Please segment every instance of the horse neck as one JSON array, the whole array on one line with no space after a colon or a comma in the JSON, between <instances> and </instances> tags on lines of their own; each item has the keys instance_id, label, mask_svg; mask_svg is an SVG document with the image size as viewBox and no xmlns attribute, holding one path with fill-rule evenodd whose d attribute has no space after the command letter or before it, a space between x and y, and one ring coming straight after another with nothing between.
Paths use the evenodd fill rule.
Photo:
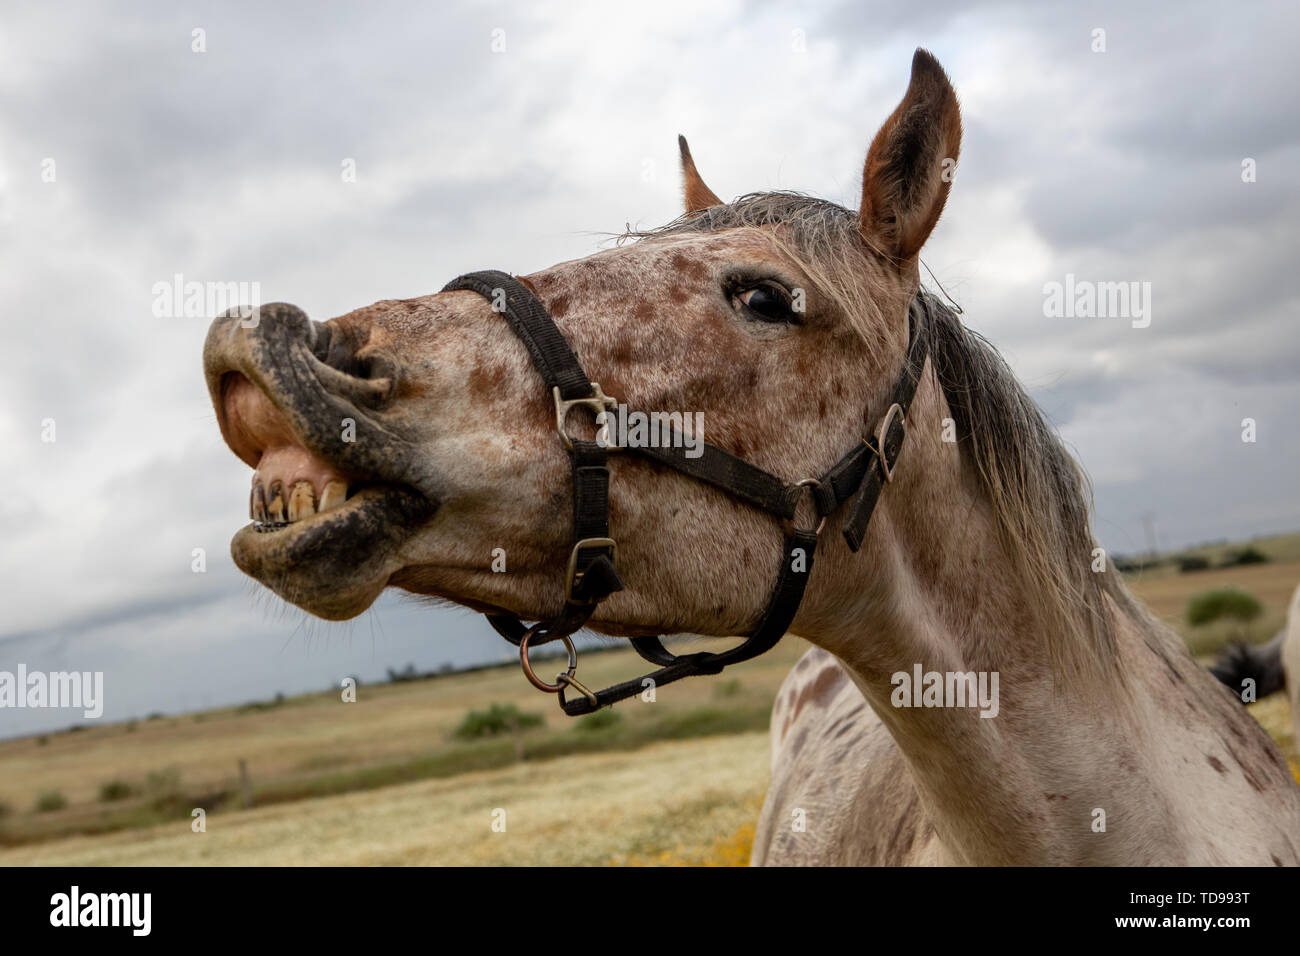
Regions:
<instances>
[{"instance_id":1,"label":"horse neck","mask_svg":"<svg viewBox=\"0 0 1300 956\"><path fill-rule=\"evenodd\" d=\"M909 417L909 433L894 482L887 484L862 551L852 556L839 540L828 541L821 580L827 583L797 631L839 657L901 749L941 840L957 863L1057 863L1094 861L1100 842L1090 828L1090 810L1143 799L1132 734L1120 730L1112 715L1125 712L1121 687L1064 688L1054 677L1047 635L1034 606L1035 584L1023 579L998 537L992 513L954 444L942 441L940 423L948 414L946 403L927 374ZM997 674L997 716L982 717L980 707L895 706L896 674L914 675L918 664L922 672L987 674L987 689ZM1121 794L1112 783L1117 779L1129 780Z\"/></svg>"}]
</instances>

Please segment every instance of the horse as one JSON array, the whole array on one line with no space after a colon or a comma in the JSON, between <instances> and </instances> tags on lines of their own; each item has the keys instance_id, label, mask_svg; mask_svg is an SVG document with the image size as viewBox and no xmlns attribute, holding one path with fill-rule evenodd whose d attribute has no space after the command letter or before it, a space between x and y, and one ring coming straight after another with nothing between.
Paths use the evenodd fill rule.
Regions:
<instances>
[{"instance_id":1,"label":"horse","mask_svg":"<svg viewBox=\"0 0 1300 956\"><path fill-rule=\"evenodd\" d=\"M1231 644L1219 654L1210 669L1214 676L1240 696L1243 702L1257 700L1276 692L1285 691L1288 698L1294 737L1300 742L1300 585L1290 599L1285 627L1269 641L1259 645L1252 645L1241 642Z\"/></svg>"},{"instance_id":2,"label":"horse","mask_svg":"<svg viewBox=\"0 0 1300 956\"><path fill-rule=\"evenodd\" d=\"M963 136L958 97L938 60L917 49L905 95L868 145L858 210L796 192L753 192L724 203L705 183L683 138L684 213L669 225L628 232L612 247L526 275L469 273L432 295L379 302L321 323L283 302L215 320L204 344L205 377L225 442L253 470L250 517L230 545L237 566L289 602L327 620L354 618L388 586L475 609L520 648L526 675L580 714L682 677L713 674L794 632L814 645L787 677L773 705L771 782L752 847L752 864L1289 865L1300 863L1300 792L1270 737L1131 595L1090 532L1088 481L996 351L920 284L919 253L944 211ZM661 668L651 677L595 692L581 683L570 635L581 626L624 639ZM616 409L648 410L704 424L705 453L597 436ZM570 667L552 683L528 667L529 642L564 641ZM746 636L737 649L672 656L658 635Z\"/></svg>"}]
</instances>

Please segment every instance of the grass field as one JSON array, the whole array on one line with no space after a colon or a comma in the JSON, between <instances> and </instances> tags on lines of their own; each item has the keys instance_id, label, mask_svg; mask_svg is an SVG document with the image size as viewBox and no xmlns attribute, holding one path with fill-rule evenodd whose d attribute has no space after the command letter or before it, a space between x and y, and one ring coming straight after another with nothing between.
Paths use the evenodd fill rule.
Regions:
<instances>
[{"instance_id":1,"label":"grass field","mask_svg":"<svg viewBox=\"0 0 1300 956\"><path fill-rule=\"evenodd\" d=\"M256 705L0 741L0 864L651 864L745 864L768 774L767 720L775 690L807 644L789 637L771 653L711 679L693 679L662 689L655 704L629 700L608 717L568 720L511 667L361 688L354 704L335 694L316 694ZM1269 563L1180 574L1163 566L1132 577L1134 591L1202 653L1230 635L1223 627L1189 628L1182 617L1189 597L1225 584L1251 591L1266 610L1243 634L1258 641L1274 634L1300 573L1300 534L1255 544L1275 559ZM539 729L482 740L459 740L453 732L468 710L507 702L546 719ZM584 656L581 675L602 686L643 671L644 663L623 649ZM1252 705L1252 712L1282 745L1294 769L1300 767L1282 694ZM191 831L192 809L206 811L206 832ZM493 830L494 811L505 811L505 832ZM246 791L239 775L242 760L249 776Z\"/></svg>"},{"instance_id":2,"label":"grass field","mask_svg":"<svg viewBox=\"0 0 1300 956\"><path fill-rule=\"evenodd\" d=\"M568 718L524 681L516 666L359 689L356 704L330 693L288 699L278 705L228 709L0 742L0 800L12 809L0 821L0 865L119 861L143 863L360 862L415 853L421 863L464 863L493 859L521 862L636 862L742 860L728 847L740 839L744 855L768 776L767 723L774 692L807 644L790 637L768 655L735 667L724 678L689 680L663 689L654 704L634 700L619 706L616 719ZM545 717L545 726L512 738L462 742L452 733L467 711L493 702L511 703ZM596 684L612 683L644 671L645 665L630 649L584 656L581 674ZM128 785L130 797L101 802L100 789L112 780ZM35 810L41 795L55 791L65 797L66 807L42 813ZM488 830L490 809L507 810L507 839ZM248 768L253 809L244 810L238 767L242 759ZM190 812L197 806L208 811L206 834L192 834ZM548 849L541 843L582 822ZM580 830L591 846L578 846L572 836Z\"/></svg>"},{"instance_id":3,"label":"grass field","mask_svg":"<svg viewBox=\"0 0 1300 956\"><path fill-rule=\"evenodd\" d=\"M747 863L752 829L767 782L767 734L749 733L655 744L633 752L573 756L342 795L210 816L205 833L192 833L188 820L96 837L75 837L0 853L0 864L93 865L175 864L180 865L404 865L485 864L584 865L614 863ZM492 828L504 810L504 833Z\"/></svg>"}]
</instances>

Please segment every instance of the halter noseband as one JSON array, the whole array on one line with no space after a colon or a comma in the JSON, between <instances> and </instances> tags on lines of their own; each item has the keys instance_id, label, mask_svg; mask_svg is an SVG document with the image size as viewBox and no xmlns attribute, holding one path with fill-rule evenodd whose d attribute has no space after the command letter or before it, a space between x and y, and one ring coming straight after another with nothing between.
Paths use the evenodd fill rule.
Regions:
<instances>
[{"instance_id":1,"label":"halter noseband","mask_svg":"<svg viewBox=\"0 0 1300 956\"><path fill-rule=\"evenodd\" d=\"M670 447L615 447L569 435L566 418L575 406L598 413L615 411L617 403L590 380L544 305L526 286L504 272L488 269L454 278L442 291L471 290L489 300L523 342L555 401L557 430L570 455L573 491L574 543L566 565L564 610L554 620L527 626L514 615L486 615L494 628L519 649L525 674L539 689L557 693L564 713L577 717L641 693L648 686L664 685L689 676L718 674L725 667L754 657L774 647L794 619L811 572L815 547L827 516L852 499L842 532L851 550L858 551L883 485L891 479L906 433L906 417L927 356L925 338L918 330L927 307L919 291L909 307L909 347L887 411L870 437L864 438L821 477L788 483L715 446L700 442L697 457L687 457L684 443L667 443ZM740 645L727 651L673 655L656 636L633 638L630 643L643 658L661 668L648 675L594 692L575 679L577 658L570 637L586 623L602 599L624 587L615 569L616 542L609 536L608 451L634 452L720 489L783 520L783 560L774 589L758 625ZM568 669L551 685L537 678L528 659L528 646L560 639L568 651ZM795 526L796 509L806 494L810 497L818 523L812 529ZM581 695L566 701L564 691L570 687Z\"/></svg>"}]
</instances>

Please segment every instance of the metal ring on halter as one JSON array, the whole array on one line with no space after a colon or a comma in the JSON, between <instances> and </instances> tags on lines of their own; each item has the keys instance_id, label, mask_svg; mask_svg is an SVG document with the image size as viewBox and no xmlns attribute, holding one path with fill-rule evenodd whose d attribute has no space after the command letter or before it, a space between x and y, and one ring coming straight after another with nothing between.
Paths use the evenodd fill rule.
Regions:
<instances>
[{"instance_id":1,"label":"metal ring on halter","mask_svg":"<svg viewBox=\"0 0 1300 956\"><path fill-rule=\"evenodd\" d=\"M906 416L899 403L895 402L890 406L881 422L877 437L877 444L876 449L883 477L887 482L891 482L896 462L890 462L887 457L886 441L892 421L896 418L905 430L906 426Z\"/></svg>"},{"instance_id":2,"label":"metal ring on halter","mask_svg":"<svg viewBox=\"0 0 1300 956\"><path fill-rule=\"evenodd\" d=\"M553 684L546 683L535 674L528 656L528 644L531 637L544 627L540 622L527 629L519 643L520 658L524 675L537 689L550 693L560 693L572 679L576 671L577 663L576 649L568 636L559 638L568 653L568 667L566 671L557 676L557 682Z\"/></svg>"}]
</instances>

